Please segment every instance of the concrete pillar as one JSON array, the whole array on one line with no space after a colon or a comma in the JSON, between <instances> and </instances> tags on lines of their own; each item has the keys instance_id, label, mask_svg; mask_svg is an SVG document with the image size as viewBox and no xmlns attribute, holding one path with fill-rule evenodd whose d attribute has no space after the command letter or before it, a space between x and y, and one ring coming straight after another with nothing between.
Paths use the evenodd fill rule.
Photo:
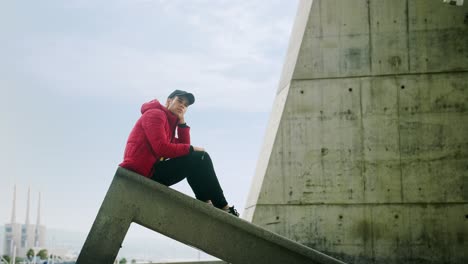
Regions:
<instances>
[{"instance_id":1,"label":"concrete pillar","mask_svg":"<svg viewBox=\"0 0 468 264\"><path fill-rule=\"evenodd\" d=\"M288 238L351 263L467 263L468 207L468 5L459 6L447 5L438 0L305 0L300 2L299 9L268 129L245 211L246 219Z\"/></svg>"},{"instance_id":2,"label":"concrete pillar","mask_svg":"<svg viewBox=\"0 0 468 264\"><path fill-rule=\"evenodd\" d=\"M107 193L88 236L86 242L81 250L77 263L104 263L102 264L113 263L116 258L124 240L126 234L129 228L135 213L135 208L130 205L125 206L122 202L124 198L131 199L128 196L122 197L122 189L125 188L123 182L119 181L113 181Z\"/></svg>"}]
</instances>

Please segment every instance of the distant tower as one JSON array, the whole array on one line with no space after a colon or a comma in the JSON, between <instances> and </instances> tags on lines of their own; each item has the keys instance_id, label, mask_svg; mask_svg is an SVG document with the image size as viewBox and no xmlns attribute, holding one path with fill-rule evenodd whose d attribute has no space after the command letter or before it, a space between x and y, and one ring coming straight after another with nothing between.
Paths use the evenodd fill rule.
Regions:
<instances>
[{"instance_id":1,"label":"distant tower","mask_svg":"<svg viewBox=\"0 0 468 264\"><path fill-rule=\"evenodd\" d=\"M45 248L46 247L45 243L46 227L43 225L41 225L41 193L39 192L38 206L37 213L37 220L35 228L34 241L34 246L37 247Z\"/></svg>"},{"instance_id":2,"label":"distant tower","mask_svg":"<svg viewBox=\"0 0 468 264\"><path fill-rule=\"evenodd\" d=\"M37 220L36 224L35 233L34 246L39 248L40 244L39 240L41 232L40 231L40 212L41 198L41 194L39 191L38 205L37 216Z\"/></svg>"},{"instance_id":3,"label":"distant tower","mask_svg":"<svg viewBox=\"0 0 468 264\"><path fill-rule=\"evenodd\" d=\"M26 216L25 223L26 224L22 225L21 232L21 242L18 253L19 256L24 257L29 249L34 246L35 234L35 226L30 224L30 192L30 188L28 188L27 204L26 211Z\"/></svg>"},{"instance_id":4,"label":"distant tower","mask_svg":"<svg viewBox=\"0 0 468 264\"><path fill-rule=\"evenodd\" d=\"M13 225L16 221L16 185L14 185L13 200L12 211L11 222L9 222ZM12 251L14 247L15 243L14 239L10 239L10 247L8 251L5 250L5 252L9 252L12 256L13 254L13 252ZM7 244L6 242L5 245Z\"/></svg>"},{"instance_id":5,"label":"distant tower","mask_svg":"<svg viewBox=\"0 0 468 264\"><path fill-rule=\"evenodd\" d=\"M30 188L28 188L27 204L26 213L26 217L25 224L28 225L29 225L29 218L30 202Z\"/></svg>"},{"instance_id":6,"label":"distant tower","mask_svg":"<svg viewBox=\"0 0 468 264\"><path fill-rule=\"evenodd\" d=\"M13 199L12 212L11 219L10 223L12 224L16 222L16 185L14 186Z\"/></svg>"},{"instance_id":7,"label":"distant tower","mask_svg":"<svg viewBox=\"0 0 468 264\"><path fill-rule=\"evenodd\" d=\"M40 208L41 210L41 193L39 192L38 200L38 204L37 219L37 225L40 225L40 220L41 212Z\"/></svg>"},{"instance_id":8,"label":"distant tower","mask_svg":"<svg viewBox=\"0 0 468 264\"><path fill-rule=\"evenodd\" d=\"M18 245L20 244L21 229L21 225L17 223L16 222L16 184L14 187L12 205L12 212L11 219L10 223L6 224L5 225L4 246L3 253L12 256L13 254L13 249L15 245L18 249Z\"/></svg>"}]
</instances>

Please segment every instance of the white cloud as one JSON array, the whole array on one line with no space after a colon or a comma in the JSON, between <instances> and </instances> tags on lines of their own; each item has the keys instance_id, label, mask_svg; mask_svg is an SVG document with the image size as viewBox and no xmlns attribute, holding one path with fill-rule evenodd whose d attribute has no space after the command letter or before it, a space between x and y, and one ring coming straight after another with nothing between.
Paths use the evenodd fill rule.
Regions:
<instances>
[{"instance_id":1,"label":"white cloud","mask_svg":"<svg viewBox=\"0 0 468 264\"><path fill-rule=\"evenodd\" d=\"M286 2L276 1L254 1L235 3L228 1L163 1L122 1L114 4L120 7L108 7L112 18L119 17L127 23L137 22L125 25L115 19L115 27L99 29L93 35L80 32L50 32L41 35L33 34L26 36L27 43L24 47L26 54L21 62L45 85L62 93L74 95L117 97L144 100L150 97L162 97L175 88L187 89L195 92L205 108L231 109L239 111L266 111L271 107L288 41L294 14L281 12ZM296 12L292 2L287 2L290 12ZM92 5L89 1L75 1L75 4ZM161 21L168 23L165 28L157 28ZM256 97L268 98L258 103ZM145 12L138 12L143 7ZM129 7L126 12L123 6Z\"/></svg>"}]
</instances>

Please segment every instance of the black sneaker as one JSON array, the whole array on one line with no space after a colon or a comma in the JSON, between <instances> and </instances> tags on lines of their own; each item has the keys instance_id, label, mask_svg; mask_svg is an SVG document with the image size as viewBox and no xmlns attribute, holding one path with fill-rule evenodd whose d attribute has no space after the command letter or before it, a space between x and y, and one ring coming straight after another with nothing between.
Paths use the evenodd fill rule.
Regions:
<instances>
[{"instance_id":1,"label":"black sneaker","mask_svg":"<svg viewBox=\"0 0 468 264\"><path fill-rule=\"evenodd\" d=\"M233 215L237 217L239 217L239 213L237 211L234 207L234 206L230 207L229 206L228 210L226 210L228 213Z\"/></svg>"}]
</instances>

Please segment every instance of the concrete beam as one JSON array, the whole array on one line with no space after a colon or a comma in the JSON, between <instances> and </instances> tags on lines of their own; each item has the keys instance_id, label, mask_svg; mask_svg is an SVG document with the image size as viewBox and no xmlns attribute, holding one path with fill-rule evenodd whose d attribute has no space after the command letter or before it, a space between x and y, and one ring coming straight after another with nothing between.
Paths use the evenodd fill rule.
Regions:
<instances>
[{"instance_id":1,"label":"concrete beam","mask_svg":"<svg viewBox=\"0 0 468 264\"><path fill-rule=\"evenodd\" d=\"M77 261L78 264L98 263L100 264L113 263L116 257L130 225L134 222L186 244L190 245L221 259L231 263L270 263L318 263L329 264L342 262L303 245L273 233L239 218L235 217L213 207L123 168L118 168L116 173Z\"/></svg>"}]
</instances>

